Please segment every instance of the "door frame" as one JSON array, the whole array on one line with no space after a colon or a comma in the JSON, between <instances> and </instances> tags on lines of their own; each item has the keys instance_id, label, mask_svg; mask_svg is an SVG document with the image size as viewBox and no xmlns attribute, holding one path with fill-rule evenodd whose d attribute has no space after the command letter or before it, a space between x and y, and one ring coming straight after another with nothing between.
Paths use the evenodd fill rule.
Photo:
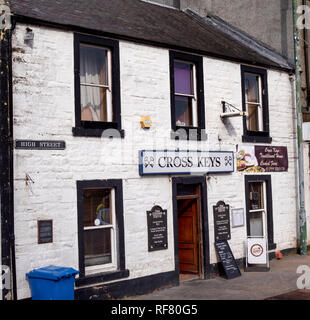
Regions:
<instances>
[{"instance_id":1,"label":"door frame","mask_svg":"<svg viewBox=\"0 0 310 320\"><path fill-rule=\"evenodd\" d=\"M245 175L245 191L246 213L246 219L247 235L251 234L250 233L250 212L249 214L250 207L250 203L248 195L249 193L249 182L265 182L266 202L266 223L268 239L268 250L275 250L277 246L274 242L274 232L273 215L272 192L271 175Z\"/></svg>"},{"instance_id":2,"label":"door frame","mask_svg":"<svg viewBox=\"0 0 310 320\"><path fill-rule=\"evenodd\" d=\"M211 272L210 261L209 231L208 217L207 196L207 191L206 178L203 176L197 176L193 177L180 177L172 178L172 190L173 212L174 234L175 261L175 269L178 275L180 274L179 260L178 237L178 219L177 196L177 185L181 184L186 185L192 184L200 186L200 194L201 202L200 206L201 222L201 232L203 234L198 236L202 237L202 256L200 259L200 263L202 263L203 268L203 274L199 275L204 279L209 278Z\"/></svg>"}]
</instances>

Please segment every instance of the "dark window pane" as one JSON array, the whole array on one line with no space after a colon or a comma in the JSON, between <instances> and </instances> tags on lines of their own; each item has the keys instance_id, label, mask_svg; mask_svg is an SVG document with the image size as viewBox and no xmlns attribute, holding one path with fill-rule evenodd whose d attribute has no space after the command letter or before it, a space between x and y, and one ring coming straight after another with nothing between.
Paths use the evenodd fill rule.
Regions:
<instances>
[{"instance_id":1,"label":"dark window pane","mask_svg":"<svg viewBox=\"0 0 310 320\"><path fill-rule=\"evenodd\" d=\"M112 224L111 212L111 208L110 189L86 189L83 193L83 207L84 227L89 227L94 226Z\"/></svg>"},{"instance_id":2,"label":"dark window pane","mask_svg":"<svg viewBox=\"0 0 310 320\"><path fill-rule=\"evenodd\" d=\"M248 115L248 128L246 128L250 131L260 131L259 128L259 116L258 111L259 113L259 106L257 105L249 104L247 105Z\"/></svg>"},{"instance_id":3,"label":"dark window pane","mask_svg":"<svg viewBox=\"0 0 310 320\"><path fill-rule=\"evenodd\" d=\"M193 125L192 104L192 98L189 97L175 96L175 109L176 125L179 126L191 126Z\"/></svg>"},{"instance_id":4,"label":"dark window pane","mask_svg":"<svg viewBox=\"0 0 310 320\"><path fill-rule=\"evenodd\" d=\"M249 73L245 73L245 87L247 99L248 102L260 103L261 98L260 100L259 85L259 76L254 74Z\"/></svg>"},{"instance_id":5,"label":"dark window pane","mask_svg":"<svg viewBox=\"0 0 310 320\"><path fill-rule=\"evenodd\" d=\"M175 88L175 93L189 95L193 95L192 80L192 65L188 63L179 62L175 62L174 64L174 68Z\"/></svg>"},{"instance_id":6,"label":"dark window pane","mask_svg":"<svg viewBox=\"0 0 310 320\"><path fill-rule=\"evenodd\" d=\"M264 203L263 196L264 198L263 191L263 183L261 182L252 182L249 184L249 188L250 194L249 193L250 206L250 210L255 210L264 209Z\"/></svg>"},{"instance_id":7,"label":"dark window pane","mask_svg":"<svg viewBox=\"0 0 310 320\"><path fill-rule=\"evenodd\" d=\"M101 265L112 263L111 244L111 228L101 229L88 230L84 231L84 239L85 261L85 265L86 267L90 266Z\"/></svg>"},{"instance_id":8,"label":"dark window pane","mask_svg":"<svg viewBox=\"0 0 310 320\"><path fill-rule=\"evenodd\" d=\"M198 185L188 185L178 184L177 187L177 196L195 195L199 194L199 190L197 186Z\"/></svg>"},{"instance_id":9,"label":"dark window pane","mask_svg":"<svg viewBox=\"0 0 310 320\"><path fill-rule=\"evenodd\" d=\"M107 50L102 48L82 44L80 48L80 71L81 83L95 84L102 85L108 85L108 73L107 54Z\"/></svg>"},{"instance_id":10,"label":"dark window pane","mask_svg":"<svg viewBox=\"0 0 310 320\"><path fill-rule=\"evenodd\" d=\"M107 90L108 89L104 88L85 86L81 85L81 121L94 121L107 122Z\"/></svg>"},{"instance_id":11,"label":"dark window pane","mask_svg":"<svg viewBox=\"0 0 310 320\"><path fill-rule=\"evenodd\" d=\"M250 236L264 236L263 225L263 213L261 212L256 212L254 213L250 213Z\"/></svg>"}]
</instances>

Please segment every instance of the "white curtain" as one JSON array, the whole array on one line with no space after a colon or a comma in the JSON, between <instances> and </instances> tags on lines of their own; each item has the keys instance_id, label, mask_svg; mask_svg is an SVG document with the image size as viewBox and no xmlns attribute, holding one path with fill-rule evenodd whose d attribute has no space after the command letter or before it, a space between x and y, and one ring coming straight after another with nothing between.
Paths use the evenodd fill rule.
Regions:
<instances>
[{"instance_id":1,"label":"white curtain","mask_svg":"<svg viewBox=\"0 0 310 320\"><path fill-rule=\"evenodd\" d=\"M83 85L82 83L96 85L108 85L107 76L107 50L99 48L83 45L81 45L80 56L80 71L81 93L81 102L82 120L102 121L106 121L106 89L104 88Z\"/></svg>"}]
</instances>

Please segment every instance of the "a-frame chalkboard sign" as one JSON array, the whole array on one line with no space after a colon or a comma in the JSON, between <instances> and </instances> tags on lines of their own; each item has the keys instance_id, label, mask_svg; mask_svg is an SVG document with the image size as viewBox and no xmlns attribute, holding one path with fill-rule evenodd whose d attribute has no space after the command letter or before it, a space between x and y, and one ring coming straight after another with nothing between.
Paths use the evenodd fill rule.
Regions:
<instances>
[{"instance_id":1,"label":"a-frame chalkboard sign","mask_svg":"<svg viewBox=\"0 0 310 320\"><path fill-rule=\"evenodd\" d=\"M227 241L219 241L215 243L216 250L223 266L227 279L231 279L242 276L239 268L232 253L231 249Z\"/></svg>"}]
</instances>

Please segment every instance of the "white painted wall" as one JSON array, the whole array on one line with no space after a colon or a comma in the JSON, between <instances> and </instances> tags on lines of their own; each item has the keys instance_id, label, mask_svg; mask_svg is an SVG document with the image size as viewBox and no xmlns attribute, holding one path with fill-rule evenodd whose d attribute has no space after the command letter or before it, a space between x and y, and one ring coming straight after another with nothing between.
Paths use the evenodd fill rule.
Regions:
<instances>
[{"instance_id":1,"label":"white painted wall","mask_svg":"<svg viewBox=\"0 0 310 320\"><path fill-rule=\"evenodd\" d=\"M18 25L13 36L14 122L15 139L66 140L67 148L63 151L37 151L15 150L14 168L15 178L15 212L16 256L18 299L30 297L29 285L24 275L32 269L52 264L78 268L77 200L76 180L111 179L123 179L126 261L126 266L130 271L130 277L134 278L174 270L174 253L171 180L166 176L146 177L140 178L138 170L138 151L145 149L191 149L236 151L236 145L240 144L243 131L241 118L228 119L225 124L220 120L221 100L225 100L241 108L241 76L239 64L204 57L206 121L209 138L207 142L176 142L171 140L169 65L169 50L120 41L120 55L122 114L122 122L126 135L124 139L114 140L95 138L73 137L74 109L73 33L32 26L34 33L34 44L32 49L24 44L25 25ZM288 73L268 70L271 133L274 146L287 146L289 153L289 173L272 174L275 241L280 249L296 247L296 193L295 172L296 154L294 147L293 107L291 89ZM213 218L213 206L220 200L224 200L233 208L245 207L244 176L240 173L220 175L211 175L208 181L208 198L211 262L217 262L214 249ZM149 253L147 247L147 227L146 212L156 204L168 210L169 250ZM37 245L37 223L38 219L54 219L54 244ZM236 258L243 257L243 242L246 237L246 228L232 229L231 247ZM140 117L147 115L152 117L153 125L149 132L140 128ZM24 180L27 172L35 183L28 187Z\"/></svg>"}]
</instances>

